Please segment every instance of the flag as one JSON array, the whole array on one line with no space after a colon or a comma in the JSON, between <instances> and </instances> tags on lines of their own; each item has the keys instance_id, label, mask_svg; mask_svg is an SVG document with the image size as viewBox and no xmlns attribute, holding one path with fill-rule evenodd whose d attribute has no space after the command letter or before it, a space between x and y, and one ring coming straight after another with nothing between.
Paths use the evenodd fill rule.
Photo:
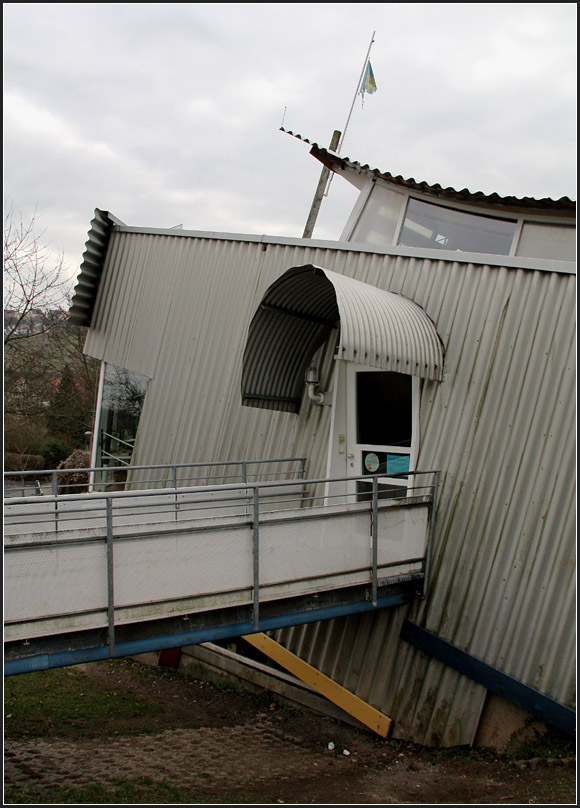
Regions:
<instances>
[{"instance_id":1,"label":"flag","mask_svg":"<svg viewBox=\"0 0 580 808\"><path fill-rule=\"evenodd\" d=\"M370 60L367 63L366 69L361 83L360 92L364 100L364 93L372 94L372 93L376 92L377 88Z\"/></svg>"}]
</instances>

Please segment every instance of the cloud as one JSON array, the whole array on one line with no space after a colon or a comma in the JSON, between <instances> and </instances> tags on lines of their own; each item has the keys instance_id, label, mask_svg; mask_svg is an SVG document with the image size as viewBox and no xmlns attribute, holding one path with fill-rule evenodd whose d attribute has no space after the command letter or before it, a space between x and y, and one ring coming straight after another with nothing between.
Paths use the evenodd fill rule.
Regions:
<instances>
[{"instance_id":1,"label":"cloud","mask_svg":"<svg viewBox=\"0 0 580 808\"><path fill-rule=\"evenodd\" d=\"M4 4L5 58L5 192L19 210L37 208L71 265L78 265L94 207L107 209L129 224L169 228L179 222L190 228L300 236L322 167L308 155L308 146L277 131L285 113L285 127L327 146L334 129L344 127L373 29L377 31L371 57L379 90L362 105L356 101L342 153L384 171L455 187L517 195L556 196L575 195L575 6L571 4L382 4L321 6L317 4ZM314 236L338 238L357 194L338 177L323 204Z\"/></svg>"}]
</instances>

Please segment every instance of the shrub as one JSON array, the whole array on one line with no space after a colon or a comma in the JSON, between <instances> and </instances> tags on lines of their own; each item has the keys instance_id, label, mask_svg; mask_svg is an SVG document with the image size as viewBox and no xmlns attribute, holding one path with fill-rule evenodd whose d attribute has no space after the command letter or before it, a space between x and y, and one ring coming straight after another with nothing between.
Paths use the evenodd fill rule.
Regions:
<instances>
[{"instance_id":1,"label":"shrub","mask_svg":"<svg viewBox=\"0 0 580 808\"><path fill-rule=\"evenodd\" d=\"M69 456L70 448L61 438L50 437L45 442L43 446L42 452L44 460L44 468L49 469L55 469L64 460Z\"/></svg>"},{"instance_id":2,"label":"shrub","mask_svg":"<svg viewBox=\"0 0 580 808\"><path fill-rule=\"evenodd\" d=\"M88 490L89 476L89 472L78 471L67 474L58 475L58 493L63 494L83 493ZM68 457L58 465L58 469L81 469L90 467L90 453L82 450L77 449Z\"/></svg>"},{"instance_id":3,"label":"shrub","mask_svg":"<svg viewBox=\"0 0 580 808\"><path fill-rule=\"evenodd\" d=\"M16 471L39 470L44 469L44 459L42 455L36 455L23 453L5 452L4 457L4 467L5 471Z\"/></svg>"}]
</instances>

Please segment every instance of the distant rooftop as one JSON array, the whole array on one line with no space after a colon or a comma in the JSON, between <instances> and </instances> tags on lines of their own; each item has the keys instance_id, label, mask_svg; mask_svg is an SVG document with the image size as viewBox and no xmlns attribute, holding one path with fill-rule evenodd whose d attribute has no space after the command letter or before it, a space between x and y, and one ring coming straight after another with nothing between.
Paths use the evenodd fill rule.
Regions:
<instances>
[{"instance_id":1,"label":"distant rooftop","mask_svg":"<svg viewBox=\"0 0 580 808\"><path fill-rule=\"evenodd\" d=\"M310 153L331 170L337 172L350 170L378 178L405 189L436 197L441 200L455 201L480 205L488 205L511 209L532 209L546 212L550 211L564 215L575 215L576 202L566 196L556 200L549 198L537 199L530 197L501 196L497 193L485 194L481 191L473 192L465 188L460 190L450 187L445 188L439 184L430 184L426 182L391 174L339 155L299 135L281 127L282 131L310 145Z\"/></svg>"}]
</instances>

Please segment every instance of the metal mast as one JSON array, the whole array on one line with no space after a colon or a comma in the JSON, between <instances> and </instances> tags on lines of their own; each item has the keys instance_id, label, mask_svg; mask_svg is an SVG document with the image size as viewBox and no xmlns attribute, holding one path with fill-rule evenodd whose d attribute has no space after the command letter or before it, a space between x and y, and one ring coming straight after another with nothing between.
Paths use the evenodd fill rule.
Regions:
<instances>
[{"instance_id":1,"label":"metal mast","mask_svg":"<svg viewBox=\"0 0 580 808\"><path fill-rule=\"evenodd\" d=\"M322 170L308 217L303 234L303 238L311 238L321 205L323 197L327 195L332 179L331 170L324 166ZM370 54L376 31L373 32L353 99L345 126L341 136L341 131L335 130L328 149L339 155L347 129L349 125L357 95L359 94L364 75L369 61Z\"/></svg>"}]
</instances>

